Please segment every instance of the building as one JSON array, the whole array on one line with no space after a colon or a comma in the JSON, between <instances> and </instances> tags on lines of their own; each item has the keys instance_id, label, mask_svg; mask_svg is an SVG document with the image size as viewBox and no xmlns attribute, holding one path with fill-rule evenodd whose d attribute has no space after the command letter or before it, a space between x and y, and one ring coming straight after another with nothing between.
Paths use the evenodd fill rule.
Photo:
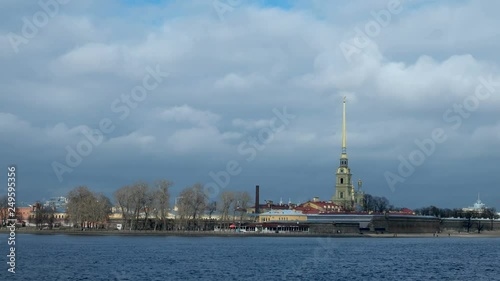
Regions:
<instances>
[{"instance_id":1,"label":"building","mask_svg":"<svg viewBox=\"0 0 500 281\"><path fill-rule=\"evenodd\" d=\"M344 212L344 211L343 207L334 203L330 201L326 202L327 201L321 201L320 202L319 197L314 197L313 200L303 203L293 209L297 211L304 213L302 214L320 214L337 213Z\"/></svg>"},{"instance_id":2,"label":"building","mask_svg":"<svg viewBox=\"0 0 500 281\"><path fill-rule=\"evenodd\" d=\"M473 212L480 213L484 212L485 209L487 209L486 205L480 200L480 196L478 192L478 197L476 202L475 202L473 206L470 206L466 208L462 208L462 211L467 212Z\"/></svg>"},{"instance_id":3,"label":"building","mask_svg":"<svg viewBox=\"0 0 500 281\"><path fill-rule=\"evenodd\" d=\"M281 200L279 204L275 204L273 200L265 200L265 204L258 204L258 209L260 213L263 213L275 210L289 210L294 209L297 205L290 202L284 204ZM247 213L252 214L257 213L256 208L253 206L247 208Z\"/></svg>"},{"instance_id":4,"label":"building","mask_svg":"<svg viewBox=\"0 0 500 281\"><path fill-rule=\"evenodd\" d=\"M346 99L344 96L343 105L342 130L342 150L340 158L340 164L336 172L335 194L332 197L332 201L336 204L341 206L347 210L352 210L363 205L364 192L361 191L362 183L360 179L358 182L358 188L359 189L355 190L352 180L352 175L348 163L348 156L346 150Z\"/></svg>"},{"instance_id":5,"label":"building","mask_svg":"<svg viewBox=\"0 0 500 281\"><path fill-rule=\"evenodd\" d=\"M59 196L61 197L53 197L46 201L44 205L45 206L53 206L57 208L66 208L67 202L68 204L68 199L65 197Z\"/></svg>"},{"instance_id":6,"label":"building","mask_svg":"<svg viewBox=\"0 0 500 281\"><path fill-rule=\"evenodd\" d=\"M306 215L301 212L300 212L293 210L274 210L259 214L259 222L291 222L306 221L307 217Z\"/></svg>"},{"instance_id":7,"label":"building","mask_svg":"<svg viewBox=\"0 0 500 281\"><path fill-rule=\"evenodd\" d=\"M368 233L376 234L388 232L391 233L434 233L440 231L441 219L433 216L418 216L408 209L404 211L396 213L375 214L361 213L312 213L308 214L293 210L277 210L259 214L259 218L258 222L252 223L246 223L240 226L247 231L266 232L306 232L327 234Z\"/></svg>"},{"instance_id":8,"label":"building","mask_svg":"<svg viewBox=\"0 0 500 281\"><path fill-rule=\"evenodd\" d=\"M27 206L21 205L23 206L16 206L16 210L17 216L18 221L24 222L28 222L29 219L31 215L31 206Z\"/></svg>"}]
</instances>

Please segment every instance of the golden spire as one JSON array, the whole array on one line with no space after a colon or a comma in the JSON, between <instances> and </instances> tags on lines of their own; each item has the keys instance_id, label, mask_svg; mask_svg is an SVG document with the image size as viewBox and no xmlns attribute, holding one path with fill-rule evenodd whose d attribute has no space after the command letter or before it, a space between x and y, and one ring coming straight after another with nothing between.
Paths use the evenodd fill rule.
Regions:
<instances>
[{"instance_id":1,"label":"golden spire","mask_svg":"<svg viewBox=\"0 0 500 281\"><path fill-rule=\"evenodd\" d=\"M346 98L344 95L343 104L343 112L342 129L342 154L346 154Z\"/></svg>"}]
</instances>

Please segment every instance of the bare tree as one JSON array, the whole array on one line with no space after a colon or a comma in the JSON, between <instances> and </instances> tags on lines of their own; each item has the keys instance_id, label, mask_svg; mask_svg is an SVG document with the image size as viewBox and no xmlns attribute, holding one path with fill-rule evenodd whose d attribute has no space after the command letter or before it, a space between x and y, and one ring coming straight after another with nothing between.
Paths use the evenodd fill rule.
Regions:
<instances>
[{"instance_id":1,"label":"bare tree","mask_svg":"<svg viewBox=\"0 0 500 281\"><path fill-rule=\"evenodd\" d=\"M208 211L209 219L212 219L212 215L217 209L217 202L215 201L210 202L207 206L207 211L206 209L207 213Z\"/></svg>"},{"instance_id":2,"label":"bare tree","mask_svg":"<svg viewBox=\"0 0 500 281\"><path fill-rule=\"evenodd\" d=\"M30 223L34 223L38 229L41 229L45 227L52 228L55 220L54 216L55 208L53 205L45 206L38 202L36 202L33 207L33 209L32 216L30 216L29 221Z\"/></svg>"},{"instance_id":3,"label":"bare tree","mask_svg":"<svg viewBox=\"0 0 500 281\"><path fill-rule=\"evenodd\" d=\"M110 200L102 194L96 194L88 189L86 186L79 186L69 192L68 197L67 212L70 220L75 224L81 227L95 227L107 221L109 217L111 206Z\"/></svg>"},{"instance_id":4,"label":"bare tree","mask_svg":"<svg viewBox=\"0 0 500 281\"><path fill-rule=\"evenodd\" d=\"M93 216L93 220L97 222L101 222L103 223L107 221L108 221L112 206L110 199L108 197L101 193L94 195L96 200L95 201L95 210Z\"/></svg>"},{"instance_id":5,"label":"bare tree","mask_svg":"<svg viewBox=\"0 0 500 281\"><path fill-rule=\"evenodd\" d=\"M5 194L4 196L0 196L0 228L7 223L8 215L9 215L8 208L8 198Z\"/></svg>"},{"instance_id":6,"label":"bare tree","mask_svg":"<svg viewBox=\"0 0 500 281\"><path fill-rule=\"evenodd\" d=\"M373 196L370 194L365 194L365 196L363 198L363 210L367 212L373 211L375 210L375 206L373 200Z\"/></svg>"},{"instance_id":7,"label":"bare tree","mask_svg":"<svg viewBox=\"0 0 500 281\"><path fill-rule=\"evenodd\" d=\"M150 199L148 195L149 187L147 183L143 182L137 182L132 186L129 200L130 200L132 204L131 206L133 211L134 227L137 231L139 225L139 221L142 216L144 217L143 228L148 215L148 208L149 208L148 204L150 204Z\"/></svg>"},{"instance_id":8,"label":"bare tree","mask_svg":"<svg viewBox=\"0 0 500 281\"><path fill-rule=\"evenodd\" d=\"M163 179L155 182L155 189L152 194L152 205L156 218L160 220L162 225L162 229L166 231L169 206L170 195L169 190L173 183L173 182ZM157 224L155 219L155 231Z\"/></svg>"},{"instance_id":9,"label":"bare tree","mask_svg":"<svg viewBox=\"0 0 500 281\"><path fill-rule=\"evenodd\" d=\"M374 210L378 212L384 212L388 210L389 210L389 201L388 199L384 197L380 197L374 196L373 198L372 196L373 204L375 205L373 205L375 209Z\"/></svg>"},{"instance_id":10,"label":"bare tree","mask_svg":"<svg viewBox=\"0 0 500 281\"><path fill-rule=\"evenodd\" d=\"M133 218L132 209L132 187L130 186L124 186L114 192L114 197L118 206L119 207L124 221L123 222L123 227L126 228L128 224L130 231L132 227L132 216Z\"/></svg>"},{"instance_id":11,"label":"bare tree","mask_svg":"<svg viewBox=\"0 0 500 281\"><path fill-rule=\"evenodd\" d=\"M207 207L208 199L206 195L203 191L202 185L198 183L190 187L185 188L180 194L178 205L179 213L181 220L187 222L188 229L191 224L194 228L198 227L198 220L203 214Z\"/></svg>"},{"instance_id":12,"label":"bare tree","mask_svg":"<svg viewBox=\"0 0 500 281\"><path fill-rule=\"evenodd\" d=\"M236 192L236 197L234 209L239 215L239 218L240 222L244 220L246 213L247 215L247 209L252 199L248 192Z\"/></svg>"},{"instance_id":13,"label":"bare tree","mask_svg":"<svg viewBox=\"0 0 500 281\"><path fill-rule=\"evenodd\" d=\"M466 219L463 224L463 227L467 229L467 233L469 233L471 228L472 228L473 224L471 220L472 216L472 213L470 212L466 212L464 215Z\"/></svg>"},{"instance_id":14,"label":"bare tree","mask_svg":"<svg viewBox=\"0 0 500 281\"><path fill-rule=\"evenodd\" d=\"M476 223L476 228L478 232L478 234L480 234L484 227L484 223L483 225L479 219Z\"/></svg>"},{"instance_id":15,"label":"bare tree","mask_svg":"<svg viewBox=\"0 0 500 281\"><path fill-rule=\"evenodd\" d=\"M154 192L150 191L151 190L146 190L146 192L144 196L143 207L143 218L142 229L149 229L151 225L150 224L150 219L151 215L155 216L156 210L155 210L153 205L154 197Z\"/></svg>"},{"instance_id":16,"label":"bare tree","mask_svg":"<svg viewBox=\"0 0 500 281\"><path fill-rule=\"evenodd\" d=\"M497 217L496 210L495 208L486 208L483 213L483 217L489 219L490 219L490 229L492 232L493 228L493 223L495 218Z\"/></svg>"},{"instance_id":17,"label":"bare tree","mask_svg":"<svg viewBox=\"0 0 500 281\"><path fill-rule=\"evenodd\" d=\"M91 206L95 198L91 191L85 186L79 186L72 190L68 194L68 199L67 210L68 216L73 223L83 228L86 222L90 221L92 216L91 212L92 212Z\"/></svg>"},{"instance_id":18,"label":"bare tree","mask_svg":"<svg viewBox=\"0 0 500 281\"><path fill-rule=\"evenodd\" d=\"M223 223L223 224L229 221L229 214L230 210L234 203L236 199L235 197L235 193L231 191L225 191L220 194L220 205L219 203L221 215L220 219Z\"/></svg>"},{"instance_id":19,"label":"bare tree","mask_svg":"<svg viewBox=\"0 0 500 281\"><path fill-rule=\"evenodd\" d=\"M166 229L170 197L169 190L173 183L167 180L160 180L155 183L155 189L151 190L149 186L146 182L138 182L130 186L125 186L117 190L114 194L117 204L121 211L124 219L125 227L128 221L129 230L136 229L148 229L152 228L156 230L158 225L158 219L161 220L163 229ZM150 224L153 219L154 221L154 225Z\"/></svg>"}]
</instances>

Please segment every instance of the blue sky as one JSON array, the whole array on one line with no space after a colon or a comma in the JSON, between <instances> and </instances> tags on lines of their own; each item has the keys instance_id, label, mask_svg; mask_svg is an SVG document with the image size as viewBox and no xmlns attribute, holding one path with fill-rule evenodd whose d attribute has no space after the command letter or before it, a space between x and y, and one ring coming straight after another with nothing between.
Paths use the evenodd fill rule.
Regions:
<instances>
[{"instance_id":1,"label":"blue sky","mask_svg":"<svg viewBox=\"0 0 500 281\"><path fill-rule=\"evenodd\" d=\"M19 167L20 197L27 202L65 194L80 184L112 196L113 190L139 180L151 182L162 177L174 181L173 197L185 187L198 182L208 186L231 168L237 170L223 189L252 191L260 183L262 199L303 202L316 195L327 201L332 196L340 152L340 125L342 98L347 95L348 153L354 180L363 179L365 192L389 198L394 205L414 208L424 206L461 207L472 205L479 191L486 205L500 208L500 196L498 192L500 148L498 51L500 34L497 1L404 1L391 11L391 1L219 1L227 10L217 10L212 1L73 1L46 10L35 2L8 0L0 4L2 23L0 27L1 92L0 115L0 160L3 166L14 163ZM70 166L67 160L71 150L84 149L89 130L97 137L102 123L112 127L77 164ZM446 137L440 144L433 139L433 132L442 129ZM417 143L428 143L429 138L435 143L427 153ZM283 110L294 116L283 124ZM28 28L38 20L36 31ZM399 167L412 160L412 167ZM130 101L131 94L140 95Z\"/></svg>"}]
</instances>

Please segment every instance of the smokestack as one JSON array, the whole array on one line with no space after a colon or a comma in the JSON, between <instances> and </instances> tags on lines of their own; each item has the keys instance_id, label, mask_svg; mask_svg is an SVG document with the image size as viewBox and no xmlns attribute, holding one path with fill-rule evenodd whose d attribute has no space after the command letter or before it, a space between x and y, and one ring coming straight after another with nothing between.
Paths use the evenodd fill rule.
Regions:
<instances>
[{"instance_id":1,"label":"smokestack","mask_svg":"<svg viewBox=\"0 0 500 281\"><path fill-rule=\"evenodd\" d=\"M259 189L259 185L256 185L255 192L255 212L256 214L260 213L260 210L259 205L260 207L259 200L259 193L260 193Z\"/></svg>"}]
</instances>

